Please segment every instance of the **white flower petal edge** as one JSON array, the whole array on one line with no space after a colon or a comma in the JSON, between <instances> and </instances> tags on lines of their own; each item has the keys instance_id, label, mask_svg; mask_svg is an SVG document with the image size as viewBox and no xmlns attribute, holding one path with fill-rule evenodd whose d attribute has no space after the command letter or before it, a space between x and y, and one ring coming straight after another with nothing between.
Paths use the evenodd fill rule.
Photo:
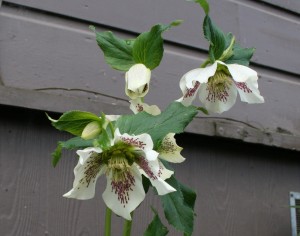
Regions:
<instances>
[{"instance_id":1,"label":"white flower petal edge","mask_svg":"<svg viewBox=\"0 0 300 236\"><path fill-rule=\"evenodd\" d=\"M142 102L141 98L137 98L137 99L130 100L130 109L136 114L143 111L147 112L147 113L155 116L160 114L161 112L157 105L151 105L151 106L147 104Z\"/></svg>"},{"instance_id":2,"label":"white flower petal edge","mask_svg":"<svg viewBox=\"0 0 300 236\"><path fill-rule=\"evenodd\" d=\"M142 177L137 167L133 165L131 169L131 175L129 179L128 177L128 182L124 182L114 183L110 177L107 178L107 186L105 190L102 195L104 201L107 206L115 213L119 215L128 220L131 220L131 216L130 213L145 199L145 194L142 182Z\"/></svg>"},{"instance_id":3,"label":"white flower petal edge","mask_svg":"<svg viewBox=\"0 0 300 236\"><path fill-rule=\"evenodd\" d=\"M174 137L175 133L170 133L166 135L162 141L161 145L158 151L159 153L159 158L165 160L169 162L176 163L180 163L184 161L186 159L179 153L181 152L183 148L177 145Z\"/></svg>"},{"instance_id":4,"label":"white flower petal edge","mask_svg":"<svg viewBox=\"0 0 300 236\"><path fill-rule=\"evenodd\" d=\"M190 71L183 75L180 81L179 85L181 90L183 94L183 96L179 99L177 101L182 103L185 107L191 105L196 96L199 89L201 83L206 83L210 77L214 75L216 71L217 67L217 63L214 63L214 64L205 68L198 68Z\"/></svg>"},{"instance_id":5,"label":"white flower petal edge","mask_svg":"<svg viewBox=\"0 0 300 236\"><path fill-rule=\"evenodd\" d=\"M173 187L166 182L164 180L162 177L162 167L161 167L158 159L151 161L150 161L145 157L141 156L140 159L139 163L136 164L140 167L140 172L149 179L151 183L156 189L159 195L164 195L177 190L173 188ZM165 175L167 175L170 173L165 173ZM163 177L167 177L165 176L163 176Z\"/></svg>"},{"instance_id":6,"label":"white flower petal edge","mask_svg":"<svg viewBox=\"0 0 300 236\"><path fill-rule=\"evenodd\" d=\"M77 153L80 157L78 163L74 169L74 173L75 177L73 184L73 188L62 196L69 198L75 198L81 200L85 200L93 198L95 194L95 185L98 178L105 172L105 168L96 164L95 161L91 154L92 152L99 153L102 151L100 148L87 148L83 150L78 150ZM86 173L87 169L92 170L88 174Z\"/></svg>"},{"instance_id":7,"label":"white flower petal edge","mask_svg":"<svg viewBox=\"0 0 300 236\"><path fill-rule=\"evenodd\" d=\"M141 64L135 64L126 72L125 77L126 86L125 87L125 91L126 95L130 97L131 99L135 99L139 97L143 97L147 94L149 90L149 86L151 75L151 70L146 67L145 65Z\"/></svg>"},{"instance_id":8,"label":"white flower petal edge","mask_svg":"<svg viewBox=\"0 0 300 236\"><path fill-rule=\"evenodd\" d=\"M120 132L118 128L117 128L115 132L114 144L115 142L121 141L130 145L134 146L136 150L141 150L145 152L150 151L152 151L153 147L153 143L150 135L149 134L145 134L137 135L133 136L126 133L122 134Z\"/></svg>"}]
</instances>

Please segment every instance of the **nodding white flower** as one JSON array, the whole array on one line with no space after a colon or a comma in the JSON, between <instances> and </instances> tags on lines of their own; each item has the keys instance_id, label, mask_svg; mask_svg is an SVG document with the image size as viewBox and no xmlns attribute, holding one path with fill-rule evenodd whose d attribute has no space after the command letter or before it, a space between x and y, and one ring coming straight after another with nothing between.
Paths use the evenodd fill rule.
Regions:
<instances>
[{"instance_id":1,"label":"nodding white flower","mask_svg":"<svg viewBox=\"0 0 300 236\"><path fill-rule=\"evenodd\" d=\"M149 90L149 86L151 75L151 70L147 68L144 64L135 64L126 72L125 77L126 84L125 87L125 91L126 95L130 97L131 99L135 99L139 97L143 97L147 94Z\"/></svg>"},{"instance_id":2,"label":"nodding white flower","mask_svg":"<svg viewBox=\"0 0 300 236\"><path fill-rule=\"evenodd\" d=\"M161 112L157 105L151 105L151 106L145 103L143 103L141 98L136 98L138 99L130 100L131 106L130 104L130 109L136 114L143 111L147 112L147 113L155 116L160 114Z\"/></svg>"},{"instance_id":3,"label":"nodding white flower","mask_svg":"<svg viewBox=\"0 0 300 236\"><path fill-rule=\"evenodd\" d=\"M263 103L264 99L260 94L257 81L258 79L257 72L245 66L236 64L226 64L220 61L216 61L215 63L207 67L194 69L186 73L180 80L180 85L183 95L178 101L187 106L191 105L197 94L199 93L200 100L208 111L217 113L221 113L230 109L234 105L237 96L237 92L240 94L241 101L249 103Z\"/></svg>"},{"instance_id":4,"label":"nodding white flower","mask_svg":"<svg viewBox=\"0 0 300 236\"><path fill-rule=\"evenodd\" d=\"M156 189L159 195L163 195L177 190L163 180L170 177L174 172L166 169L162 164L158 162L158 152L153 150L153 143L150 135L146 134L136 135L120 134L119 129L115 131L114 138L111 143L111 147L105 150L98 147L90 147L83 150L78 150L79 161L74 170L75 179L73 183L73 188L63 196L83 200L94 198L95 192L95 184L99 176L105 174L107 178L107 186L102 196L106 205L115 213L130 221L131 219L130 213L145 199L145 194L142 182L142 174L149 179L152 184Z\"/></svg>"},{"instance_id":5,"label":"nodding white flower","mask_svg":"<svg viewBox=\"0 0 300 236\"><path fill-rule=\"evenodd\" d=\"M157 150L159 153L159 158L167 161L173 163L180 163L184 161L186 159L179 153L181 152L183 148L177 145L174 137L175 133L168 133L164 138L158 150Z\"/></svg>"}]
</instances>

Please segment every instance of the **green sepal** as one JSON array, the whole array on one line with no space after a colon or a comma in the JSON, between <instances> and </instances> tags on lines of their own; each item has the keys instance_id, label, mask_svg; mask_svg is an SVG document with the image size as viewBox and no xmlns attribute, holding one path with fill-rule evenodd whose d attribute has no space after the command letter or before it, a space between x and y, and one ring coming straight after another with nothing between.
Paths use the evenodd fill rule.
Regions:
<instances>
[{"instance_id":1,"label":"green sepal","mask_svg":"<svg viewBox=\"0 0 300 236\"><path fill-rule=\"evenodd\" d=\"M144 236L164 236L168 234L169 230L163 225L157 212L153 207L152 210L154 213L155 214L153 220L151 222L148 226L145 232L144 231Z\"/></svg>"},{"instance_id":2,"label":"green sepal","mask_svg":"<svg viewBox=\"0 0 300 236\"><path fill-rule=\"evenodd\" d=\"M179 133L183 132L185 127L191 122L198 112L196 107L192 106L185 107L185 106L178 102L172 102L160 115L154 116L149 114L145 112L141 112L137 114L131 115L125 115L121 117L117 120L116 125L120 130L121 133L127 133L133 135L138 135L144 133L146 133L150 135L154 144L154 148L158 148L161 141L168 133Z\"/></svg>"},{"instance_id":3,"label":"green sepal","mask_svg":"<svg viewBox=\"0 0 300 236\"><path fill-rule=\"evenodd\" d=\"M159 24L152 27L150 31L142 33L138 36L134 42L132 52L134 60L137 63L141 63L151 70L152 70L157 67L160 63L162 59L164 50L163 46L163 42L162 33L167 30L173 26L177 26L182 22L178 20L173 22L168 25Z\"/></svg>"},{"instance_id":4,"label":"green sepal","mask_svg":"<svg viewBox=\"0 0 300 236\"><path fill-rule=\"evenodd\" d=\"M232 56L229 57L224 60L221 61L223 61L227 64L238 64L246 66L249 66L250 60L252 57L255 51L255 48L242 48L238 43L234 43L233 47L232 48ZM230 44L228 43L231 42L234 36L230 33L226 35L226 44Z\"/></svg>"},{"instance_id":5,"label":"green sepal","mask_svg":"<svg viewBox=\"0 0 300 236\"><path fill-rule=\"evenodd\" d=\"M176 180L174 176L166 180L166 181L178 191L164 195L160 196L162 202L165 215L166 219L168 220L169 224L173 225L176 229L184 233L185 236L189 236L193 234L194 220L195 215L194 210L195 202L196 198L196 194L193 190Z\"/></svg>"},{"instance_id":6,"label":"green sepal","mask_svg":"<svg viewBox=\"0 0 300 236\"><path fill-rule=\"evenodd\" d=\"M124 40L115 36L112 32L108 31L102 32L96 32L94 26L90 26L90 29L94 31L96 35L96 40L98 45L101 49L103 51L105 60L107 64L108 64L113 68L117 70L126 71L127 71L131 68L130 67L136 64L133 58L132 52L132 48L134 40Z\"/></svg>"},{"instance_id":7,"label":"green sepal","mask_svg":"<svg viewBox=\"0 0 300 236\"><path fill-rule=\"evenodd\" d=\"M104 150L108 149L111 145L111 139L107 131L108 130L103 130L101 134L99 135L97 139L94 139L93 146L95 147L99 147L103 150Z\"/></svg>"},{"instance_id":8,"label":"green sepal","mask_svg":"<svg viewBox=\"0 0 300 236\"><path fill-rule=\"evenodd\" d=\"M82 139L79 137L75 137L66 141L62 141L58 142L57 147L53 153L51 154L52 158L52 163L53 167L57 167L56 166L60 160L61 159L62 149L73 149L90 147L93 145L93 141L91 140L86 140Z\"/></svg>"},{"instance_id":9,"label":"green sepal","mask_svg":"<svg viewBox=\"0 0 300 236\"><path fill-rule=\"evenodd\" d=\"M61 131L66 131L72 134L77 136L81 136L83 130L86 126L88 124L93 121L98 121L101 125L101 119L93 113L80 111L70 111L65 113L57 120L53 119L47 114L46 114L48 118L51 122L53 126L57 129Z\"/></svg>"}]
</instances>

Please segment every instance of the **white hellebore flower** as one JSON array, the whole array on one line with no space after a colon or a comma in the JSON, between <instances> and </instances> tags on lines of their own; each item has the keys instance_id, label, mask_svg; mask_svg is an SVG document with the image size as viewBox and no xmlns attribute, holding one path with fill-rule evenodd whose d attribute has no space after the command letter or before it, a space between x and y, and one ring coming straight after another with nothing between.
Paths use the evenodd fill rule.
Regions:
<instances>
[{"instance_id":1,"label":"white hellebore flower","mask_svg":"<svg viewBox=\"0 0 300 236\"><path fill-rule=\"evenodd\" d=\"M107 186L102 196L106 205L115 213L130 221L131 219L130 213L145 199L145 194L142 182L142 174L149 179L153 186L156 188L159 195L163 195L177 190L164 181L174 173L166 169L158 161L158 153L153 150L153 143L150 135L146 134L136 135L121 134L117 128L109 149L103 150L98 147L90 147L83 150L78 150L79 161L74 170L75 179L73 183L73 188L67 193L63 197L74 198L84 200L93 198L95 194L95 187L96 181L100 175L105 174L107 178Z\"/></svg>"},{"instance_id":2,"label":"white hellebore flower","mask_svg":"<svg viewBox=\"0 0 300 236\"><path fill-rule=\"evenodd\" d=\"M245 66L236 64L226 64L220 61L216 61L215 63L207 67L194 69L186 73L180 80L180 87L184 95L178 101L187 106L191 105L197 94L199 93L200 100L208 111L217 113L221 113L230 109L234 105L237 96L237 92L240 94L241 101L249 103L263 103L264 99L260 94L257 81L258 79L257 72Z\"/></svg>"},{"instance_id":3,"label":"white hellebore flower","mask_svg":"<svg viewBox=\"0 0 300 236\"><path fill-rule=\"evenodd\" d=\"M126 83L125 90L126 95L130 97L131 99L135 99L139 97L143 97L147 94L149 90L149 86L151 75L151 70L147 68L144 64L135 64L127 71L125 75L125 79Z\"/></svg>"},{"instance_id":4,"label":"white hellebore flower","mask_svg":"<svg viewBox=\"0 0 300 236\"><path fill-rule=\"evenodd\" d=\"M140 112L144 111L154 116L159 115L161 112L157 105L149 105L145 103L143 103L141 98L137 98L137 99L130 100L130 109L134 112L132 113L136 114Z\"/></svg>"}]
</instances>

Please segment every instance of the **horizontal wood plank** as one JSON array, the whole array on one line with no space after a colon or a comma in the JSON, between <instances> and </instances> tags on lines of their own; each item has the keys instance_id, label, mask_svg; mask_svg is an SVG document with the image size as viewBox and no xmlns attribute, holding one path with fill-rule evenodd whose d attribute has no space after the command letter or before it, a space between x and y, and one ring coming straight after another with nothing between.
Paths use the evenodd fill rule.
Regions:
<instances>
[{"instance_id":1,"label":"horizontal wood plank","mask_svg":"<svg viewBox=\"0 0 300 236\"><path fill-rule=\"evenodd\" d=\"M106 65L102 55L95 42L94 35L87 30L87 24L82 24L72 21L27 11L17 11L6 6L2 8L0 18L1 77L2 81L0 100L2 104L62 112L72 109L92 110L97 113L103 111L109 114L117 114L130 113L124 92L124 74L113 70ZM300 84L298 77L258 67L252 67L258 71L261 77L259 83L261 92L265 97L266 103L259 105L250 105L239 102L228 112L218 116L213 115L203 118L199 117L187 130L195 133L240 139L248 142L252 142L299 150L300 124L299 125L300 110L298 105ZM206 54L170 45L166 45L166 54L160 67L153 72L150 91L146 98L146 102L150 104L158 104L161 108L165 108L167 104L181 96L178 85L181 75L187 71L197 67L203 60ZM133 35L116 33L120 36L129 37ZM96 27L100 30L107 30L102 27ZM200 105L199 100L195 104Z\"/></svg>"},{"instance_id":2,"label":"horizontal wood plank","mask_svg":"<svg viewBox=\"0 0 300 236\"><path fill-rule=\"evenodd\" d=\"M300 192L300 166L298 153L290 151L272 148L197 135L183 134L176 137L178 143L185 148L181 154L187 159L184 163L173 165L178 180L196 190L198 195L195 207L195 218L194 235L217 236L275 236L291 235L289 199L289 191L295 191ZM101 176L97 182L95 198L84 201L62 198L63 194L70 190L74 177L73 170L78 160L74 151L64 152L62 159L56 168L52 168L50 153L54 150L58 140L65 140L71 137L54 129L46 119L43 112L1 106L0 129L0 221L1 235L12 236L39 235L64 236L103 235L105 205L101 196L106 184L105 177ZM134 213L133 230L132 235L141 236L153 216L150 205L159 210L161 218L164 218L159 199L151 189L145 200ZM123 220L119 217L113 216L113 222L112 235L121 235ZM165 225L170 229L169 235L178 236L183 234L176 231L164 221Z\"/></svg>"},{"instance_id":3,"label":"horizontal wood plank","mask_svg":"<svg viewBox=\"0 0 300 236\"><path fill-rule=\"evenodd\" d=\"M170 41L197 48L207 50L208 44L201 34L202 28L201 24L204 16L203 12L200 7L194 4L179 0L166 0L162 1L158 0L151 1L143 0L128 0L124 1L110 0L93 0L79 1L75 2L71 0L63 1L16 0L7 0L10 2L72 17L82 20L119 28L127 31L138 32L142 32L148 30L151 25L159 23L168 23L176 19L183 19L185 23L181 26L171 30L165 34L165 38ZM268 6L257 1L241 0L237 1L227 0L212 0L210 2L212 11L211 16L220 27L227 32L232 32L237 36L237 40L245 47L256 47L256 52L252 62L290 72L300 74L299 58L300 50L300 18L292 14Z\"/></svg>"},{"instance_id":4,"label":"horizontal wood plank","mask_svg":"<svg viewBox=\"0 0 300 236\"><path fill-rule=\"evenodd\" d=\"M298 0L283 0L285 1L279 0L262 0L260 1L266 2L273 5L278 6L291 11L296 13L300 14L300 1Z\"/></svg>"}]
</instances>

